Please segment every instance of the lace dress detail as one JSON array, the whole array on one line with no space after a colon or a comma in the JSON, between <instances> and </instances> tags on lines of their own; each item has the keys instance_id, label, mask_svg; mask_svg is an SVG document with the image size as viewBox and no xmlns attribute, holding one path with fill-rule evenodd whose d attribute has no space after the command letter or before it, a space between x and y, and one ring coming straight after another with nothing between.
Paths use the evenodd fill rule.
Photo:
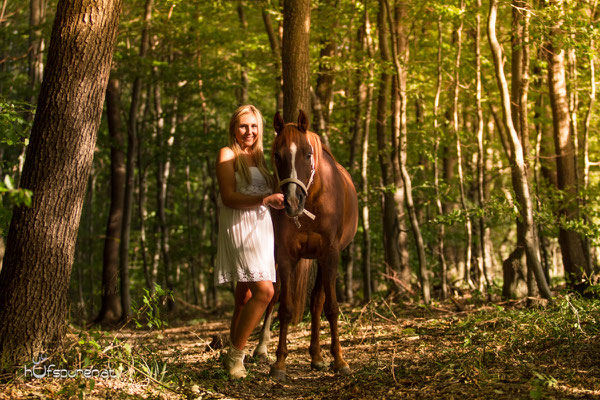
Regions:
<instances>
[{"instance_id":1,"label":"lace dress detail","mask_svg":"<svg viewBox=\"0 0 600 400\"><path fill-rule=\"evenodd\" d=\"M223 205L220 196L218 197L219 214L218 246L215 279L218 284L234 281L246 282L267 281L275 282L276 278L274 256L274 247L273 226L268 206L261 206L250 209L235 209ZM249 183L236 171L236 191L245 194L266 196L272 191L257 167L250 167L251 182Z\"/></svg>"}]
</instances>

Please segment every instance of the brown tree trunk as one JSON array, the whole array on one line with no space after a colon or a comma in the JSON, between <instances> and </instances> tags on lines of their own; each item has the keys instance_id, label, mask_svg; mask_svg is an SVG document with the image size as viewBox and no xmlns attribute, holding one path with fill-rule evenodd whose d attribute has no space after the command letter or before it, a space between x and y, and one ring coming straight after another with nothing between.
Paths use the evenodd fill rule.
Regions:
<instances>
[{"instance_id":1,"label":"brown tree trunk","mask_svg":"<svg viewBox=\"0 0 600 400\"><path fill-rule=\"evenodd\" d=\"M333 58L336 53L335 33L338 25L338 20L335 19L328 28L326 33L319 39L321 48L319 62L319 66L313 100L314 118L313 128L323 139L326 145L330 147L329 140L329 122L332 100L333 86L335 77L334 72ZM328 12L337 7L339 0L329 0L323 4L323 8Z\"/></svg>"},{"instance_id":2,"label":"brown tree trunk","mask_svg":"<svg viewBox=\"0 0 600 400\"><path fill-rule=\"evenodd\" d=\"M138 75L134 81L132 90L128 121L128 137L126 171L126 181L122 226L121 239L119 253L119 264L121 283L122 320L128 319L131 303L129 288L130 286L129 275L129 253L131 222L131 218L133 210L133 197L135 178L135 159L137 151L137 128L139 107L142 85L142 78ZM144 25L141 36L140 50L139 55L141 59L146 57L149 45L149 24L152 16L153 0L147 0L145 5L144 18Z\"/></svg>"},{"instance_id":3,"label":"brown tree trunk","mask_svg":"<svg viewBox=\"0 0 600 400\"><path fill-rule=\"evenodd\" d=\"M124 199L125 179L125 168L124 139L120 114L121 110L119 81L111 77L108 84L106 95L107 116L111 150L111 162L110 167L111 173L110 182L111 200L104 244L103 257L101 307L95 323L116 323L121 317L121 307L118 282L119 252L119 245L121 234Z\"/></svg>"},{"instance_id":4,"label":"brown tree trunk","mask_svg":"<svg viewBox=\"0 0 600 400\"><path fill-rule=\"evenodd\" d=\"M408 44L408 30L406 26L407 16L407 3L396 3L395 14L395 20L392 16L388 0L385 0L388 17L388 22L391 28L392 46L392 55L398 83L399 108L395 107L395 112L399 122L396 126L395 135L398 141L398 153L401 179L404 186L404 193L413 235L417 249L419 263L418 274L424 301L427 305L430 301L430 292L429 275L423 242L412 196L412 182L406 165L407 153L407 85L409 49Z\"/></svg>"},{"instance_id":5,"label":"brown tree trunk","mask_svg":"<svg viewBox=\"0 0 600 400\"><path fill-rule=\"evenodd\" d=\"M460 78L460 68L462 52L462 42L463 20L461 16L459 25L456 30L457 51L455 61L454 69L453 118L452 126L456 141L457 161L457 170L459 182L460 196L461 205L464 213L465 223L466 242L465 247L465 260L464 281L472 290L474 287L471 277L472 243L472 223L471 218L468 213L464 183L462 153L462 147L460 135L459 120L459 100ZM465 5L464 0L460 0L460 9L464 11Z\"/></svg>"},{"instance_id":6,"label":"brown tree trunk","mask_svg":"<svg viewBox=\"0 0 600 400\"><path fill-rule=\"evenodd\" d=\"M519 207L523 224L523 232L521 240L524 245L528 263L534 267L534 273L541 296L548 299L552 296L539 261L535 238L533 214L533 207L530 195L529 186L524 157L523 148L514 126L512 119L508 85L504 74L502 54L502 50L496 36L495 28L497 12L497 0L490 0L490 11L488 21L488 37L493 56L497 82L502 101L503 121L510 138L510 162L513 187Z\"/></svg>"},{"instance_id":7,"label":"brown tree trunk","mask_svg":"<svg viewBox=\"0 0 600 400\"><path fill-rule=\"evenodd\" d=\"M397 205L395 200L394 193L390 188L394 183L394 173L389 152L384 150L390 147L387 135L389 124L389 103L390 89L392 77L383 69L380 76L380 84L378 97L376 125L377 130L378 156L381 172L383 187L383 235L385 258L386 265L391 275L398 275L403 282L410 284L410 268L408 262L408 254L406 248L406 232L400 228L404 220L398 217ZM379 46L382 62L391 62L389 44L389 31L386 20L387 12L385 2L380 0L378 18ZM393 285L394 291L398 289L398 285Z\"/></svg>"},{"instance_id":8,"label":"brown tree trunk","mask_svg":"<svg viewBox=\"0 0 600 400\"><path fill-rule=\"evenodd\" d=\"M438 154L441 135L438 118L439 106L439 102L441 94L442 78L442 47L443 43L442 34L442 18L440 15L437 22L438 35L437 70L437 75L436 90L434 98L433 111L433 130L435 138L433 153L433 162L434 184L437 211L440 216L444 214L441 200L439 180ZM449 294L447 278L448 277L444 243L445 235L445 226L442 222L437 225L438 235L438 257L441 269L442 299L446 299Z\"/></svg>"},{"instance_id":9,"label":"brown tree trunk","mask_svg":"<svg viewBox=\"0 0 600 400\"><path fill-rule=\"evenodd\" d=\"M248 72L246 62L247 56L247 52L243 51L242 50L241 55L242 59L240 67L240 86L238 92L238 101L239 105L244 105L248 103L248 89L249 85L248 80ZM244 36L247 32L248 24L246 18L244 8L244 1L239 1L237 6L237 10L241 28L241 31Z\"/></svg>"},{"instance_id":10,"label":"brown tree trunk","mask_svg":"<svg viewBox=\"0 0 600 400\"><path fill-rule=\"evenodd\" d=\"M548 61L548 80L553 120L557 175L557 187L567 195L560 206L559 215L567 221L572 221L578 218L576 166L575 161L575 151L570 127L569 114L565 75L565 52L560 46L562 22L560 18L550 30L550 41L546 44ZM567 283L572 288L577 288L585 278L590 276L583 240L579 233L560 225L559 230L559 241ZM562 0L550 1L562 10L563 4Z\"/></svg>"},{"instance_id":11,"label":"brown tree trunk","mask_svg":"<svg viewBox=\"0 0 600 400\"><path fill-rule=\"evenodd\" d=\"M310 95L310 59L309 49L310 27L310 0L284 0L283 23L282 58L283 91L284 95L283 112L284 121L293 121L297 120L299 110L303 109L310 121L311 104Z\"/></svg>"},{"instance_id":12,"label":"brown tree trunk","mask_svg":"<svg viewBox=\"0 0 600 400\"><path fill-rule=\"evenodd\" d=\"M484 157L485 153L484 148L484 125L482 103L481 41L481 0L477 0L476 23L475 41L476 59L476 101L477 123L477 187L479 207L483 209L485 205L485 161ZM483 285L490 287L490 281L488 271L490 267L487 262L488 258L488 253L486 243L486 229L483 214L479 219L478 223L479 245L479 257L477 257L479 274L478 289L483 292Z\"/></svg>"},{"instance_id":13,"label":"brown tree trunk","mask_svg":"<svg viewBox=\"0 0 600 400\"><path fill-rule=\"evenodd\" d=\"M160 253L164 270L165 287L169 290L173 290L171 263L171 258L169 248L169 232L166 215L166 205L168 181L170 173L171 162L170 157L171 148L174 142L174 136L175 124L172 125L170 134L166 142L163 138L163 134L165 129L165 123L163 115L162 101L160 89L157 83L154 88L154 100L155 112L157 117L156 136L156 146L158 153L155 159L156 163L156 178L157 222L160 232ZM173 300L170 296L167 301L168 309L173 310L174 304ZM175 103L173 112L176 113L176 103Z\"/></svg>"},{"instance_id":14,"label":"brown tree trunk","mask_svg":"<svg viewBox=\"0 0 600 400\"><path fill-rule=\"evenodd\" d=\"M21 182L23 187L33 192L32 206L15 208L9 230L4 264L0 276L0 365L21 364L30 360L32 356L52 346L53 342L61 338L67 309L67 296L76 241L87 180L90 171L112 57L121 5L120 1L98 0L92 8L65 0L58 2L45 72L33 125Z\"/></svg>"},{"instance_id":15,"label":"brown tree trunk","mask_svg":"<svg viewBox=\"0 0 600 400\"><path fill-rule=\"evenodd\" d=\"M274 30L269 12L265 9L262 9L262 15L264 24L269 40L276 71L275 75L275 86L276 110L281 110L283 107L283 98L281 60L281 48L279 38Z\"/></svg>"},{"instance_id":16,"label":"brown tree trunk","mask_svg":"<svg viewBox=\"0 0 600 400\"><path fill-rule=\"evenodd\" d=\"M369 289L369 300L373 289L371 277L372 273L371 268L371 236L369 218L369 196L368 173L368 158L369 136L371 118L373 91L373 80L374 76L373 65L371 62L368 68L368 83L366 84L365 111L362 123L362 146L361 169L361 196L363 201L362 210L363 242L362 250L363 266L364 287ZM371 28L368 14L368 10L365 6L364 18L363 39L363 51L366 51L371 61L373 57L373 47L371 37Z\"/></svg>"}]
</instances>

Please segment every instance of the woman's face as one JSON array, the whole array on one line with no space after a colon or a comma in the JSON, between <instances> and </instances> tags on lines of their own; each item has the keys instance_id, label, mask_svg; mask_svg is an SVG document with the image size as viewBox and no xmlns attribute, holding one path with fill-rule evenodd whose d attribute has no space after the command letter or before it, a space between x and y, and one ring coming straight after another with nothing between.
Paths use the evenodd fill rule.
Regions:
<instances>
[{"instance_id":1,"label":"woman's face","mask_svg":"<svg viewBox=\"0 0 600 400\"><path fill-rule=\"evenodd\" d=\"M243 151L252 147L258 138L258 121L253 113L246 113L240 117L237 128L236 133L236 139Z\"/></svg>"}]
</instances>

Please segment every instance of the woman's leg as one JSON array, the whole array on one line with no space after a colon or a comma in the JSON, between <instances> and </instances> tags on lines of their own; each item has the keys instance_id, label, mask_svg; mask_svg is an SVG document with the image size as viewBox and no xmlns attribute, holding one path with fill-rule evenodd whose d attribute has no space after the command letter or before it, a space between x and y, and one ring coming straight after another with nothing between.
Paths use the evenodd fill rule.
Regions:
<instances>
[{"instance_id":1,"label":"woman's leg","mask_svg":"<svg viewBox=\"0 0 600 400\"><path fill-rule=\"evenodd\" d=\"M250 290L246 282L238 282L235 289L234 298L235 303L233 316L231 321L230 330L230 340L234 337L237 326L240 318L241 312L245 304L248 302L252 295Z\"/></svg>"},{"instance_id":2,"label":"woman's leg","mask_svg":"<svg viewBox=\"0 0 600 400\"><path fill-rule=\"evenodd\" d=\"M232 322L231 343L238 349L244 349L248 338L259 322L274 293L273 283L270 281L260 281L258 282L246 282L247 287L251 293L249 301L244 295L245 304L240 309L237 316L234 309L234 318L232 318ZM242 289L240 289L240 299L242 293ZM236 295L239 293L236 287Z\"/></svg>"}]
</instances>

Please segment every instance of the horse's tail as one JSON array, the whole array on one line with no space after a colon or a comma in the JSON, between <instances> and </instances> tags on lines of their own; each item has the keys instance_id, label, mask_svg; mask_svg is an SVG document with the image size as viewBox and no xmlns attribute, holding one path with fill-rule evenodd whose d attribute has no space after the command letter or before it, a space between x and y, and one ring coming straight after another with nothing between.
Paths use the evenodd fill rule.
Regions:
<instances>
[{"instance_id":1,"label":"horse's tail","mask_svg":"<svg viewBox=\"0 0 600 400\"><path fill-rule=\"evenodd\" d=\"M291 275L292 287L292 300L294 304L294 312L292 316L291 323L294 325L301 321L305 309L309 283L310 279L311 266L312 262L311 260L301 258L292 271Z\"/></svg>"}]
</instances>

